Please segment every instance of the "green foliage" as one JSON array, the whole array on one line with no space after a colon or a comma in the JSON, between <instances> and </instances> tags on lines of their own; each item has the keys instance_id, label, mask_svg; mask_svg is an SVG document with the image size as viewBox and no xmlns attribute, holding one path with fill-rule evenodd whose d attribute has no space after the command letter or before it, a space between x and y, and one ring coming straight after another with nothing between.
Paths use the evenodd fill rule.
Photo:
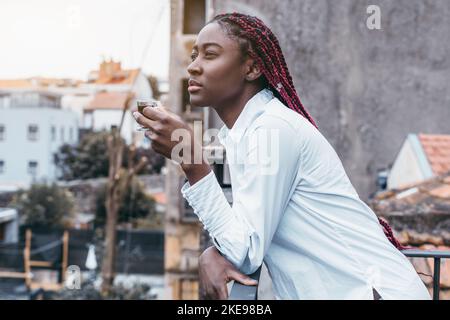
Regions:
<instances>
[{"instance_id":1,"label":"green foliage","mask_svg":"<svg viewBox=\"0 0 450 320\"><path fill-rule=\"evenodd\" d=\"M64 227L63 218L68 217L73 214L74 206L74 200L72 195L70 192L59 187L55 184L50 185L44 184L33 184L28 191L19 191L15 196L11 205L17 208L25 224L31 227Z\"/></svg>"},{"instance_id":2,"label":"green foliage","mask_svg":"<svg viewBox=\"0 0 450 320\"><path fill-rule=\"evenodd\" d=\"M55 164L60 170L61 174L60 178L64 180L85 179L108 176L109 164L107 148L107 142L108 132L103 131L96 133L88 133L83 136L78 145L74 146L66 144L61 146L58 153L55 154L54 159Z\"/></svg>"},{"instance_id":3,"label":"green foliage","mask_svg":"<svg viewBox=\"0 0 450 320\"><path fill-rule=\"evenodd\" d=\"M107 141L109 133L106 130L101 132L93 132L87 133L83 136L78 145L74 146L66 144L61 146L59 150L54 156L54 163L60 169L60 174L59 178L63 180L88 179L108 176L109 164L107 145ZM165 163L165 158L150 149L137 148L134 163L138 163L139 159L145 155L148 159L148 165L138 174L147 174L160 173L161 169ZM122 167L126 167L128 163L129 146L125 146L124 150Z\"/></svg>"},{"instance_id":4,"label":"green foliage","mask_svg":"<svg viewBox=\"0 0 450 320\"><path fill-rule=\"evenodd\" d=\"M147 217L151 218L157 216L156 203L152 197L146 194L143 185L135 178L125 194L119 210L118 222L131 222L136 219ZM98 190L96 200L96 218L95 222L97 226L101 226L105 224L106 218L106 208L105 204L106 196L106 186Z\"/></svg>"}]
</instances>

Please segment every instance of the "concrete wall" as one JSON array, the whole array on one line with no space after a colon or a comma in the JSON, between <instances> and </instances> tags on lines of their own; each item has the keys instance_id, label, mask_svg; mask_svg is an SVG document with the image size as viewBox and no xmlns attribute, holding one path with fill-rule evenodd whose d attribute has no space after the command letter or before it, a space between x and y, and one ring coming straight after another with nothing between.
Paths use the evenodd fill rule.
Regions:
<instances>
[{"instance_id":1,"label":"concrete wall","mask_svg":"<svg viewBox=\"0 0 450 320\"><path fill-rule=\"evenodd\" d=\"M378 0L374 1L360 0L281 0L277 1L267 0L214 1L215 13L234 10L259 16L269 25L278 38L301 99L318 123L319 128L338 152L350 178L362 199L366 199L376 188L377 169L386 167L392 163L408 133L450 133L450 91L448 85L450 78L450 3L446 0ZM381 30L369 30L366 26L366 7L372 3L381 7Z\"/></svg>"}]
</instances>

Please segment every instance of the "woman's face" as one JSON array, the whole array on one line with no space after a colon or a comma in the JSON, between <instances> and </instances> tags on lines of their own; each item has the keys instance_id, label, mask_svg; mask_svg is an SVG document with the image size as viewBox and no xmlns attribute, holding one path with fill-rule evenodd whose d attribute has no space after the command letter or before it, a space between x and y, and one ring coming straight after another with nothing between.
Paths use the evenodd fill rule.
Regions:
<instances>
[{"instance_id":1,"label":"woman's face","mask_svg":"<svg viewBox=\"0 0 450 320\"><path fill-rule=\"evenodd\" d=\"M187 69L190 75L190 81L188 90L190 94L190 102L192 106L203 107L209 106L214 107L219 106L227 101L231 101L241 94L245 84L246 64L242 61L240 48L236 40L231 39L222 29L219 24L214 22L207 25L200 31L195 43L192 54L192 62Z\"/></svg>"}]
</instances>

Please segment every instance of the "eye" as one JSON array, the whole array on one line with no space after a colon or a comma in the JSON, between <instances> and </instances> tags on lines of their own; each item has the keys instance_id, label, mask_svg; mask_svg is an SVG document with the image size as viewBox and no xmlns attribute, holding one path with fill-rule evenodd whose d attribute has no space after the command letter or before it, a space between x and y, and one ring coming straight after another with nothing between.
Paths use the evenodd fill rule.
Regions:
<instances>
[{"instance_id":1,"label":"eye","mask_svg":"<svg viewBox=\"0 0 450 320\"><path fill-rule=\"evenodd\" d=\"M216 53L214 52L207 52L206 51L205 56L216 56Z\"/></svg>"},{"instance_id":2,"label":"eye","mask_svg":"<svg viewBox=\"0 0 450 320\"><path fill-rule=\"evenodd\" d=\"M197 55L196 53L192 53L190 57L192 61L194 61Z\"/></svg>"}]
</instances>

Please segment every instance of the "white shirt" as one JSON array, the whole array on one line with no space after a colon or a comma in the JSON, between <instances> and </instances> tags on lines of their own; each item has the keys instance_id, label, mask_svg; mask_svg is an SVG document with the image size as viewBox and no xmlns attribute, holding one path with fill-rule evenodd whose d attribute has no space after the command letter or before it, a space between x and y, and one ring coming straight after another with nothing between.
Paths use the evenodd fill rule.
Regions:
<instances>
[{"instance_id":1,"label":"white shirt","mask_svg":"<svg viewBox=\"0 0 450 320\"><path fill-rule=\"evenodd\" d=\"M390 243L384 234L375 214L359 197L351 183L336 152L320 132L305 118L287 107L268 89L264 89L249 100L231 130L224 125L219 132L219 140L225 147L230 170L233 200L231 207L212 171L192 186L187 181L180 190L212 238L217 249L242 272L248 274L253 273L264 261L272 279L276 299L373 299L372 287L385 299L431 299L428 291L408 259ZM273 149L264 159L270 162L252 161L269 146ZM279 137L279 143L270 143L261 138L268 132Z\"/></svg>"}]
</instances>

